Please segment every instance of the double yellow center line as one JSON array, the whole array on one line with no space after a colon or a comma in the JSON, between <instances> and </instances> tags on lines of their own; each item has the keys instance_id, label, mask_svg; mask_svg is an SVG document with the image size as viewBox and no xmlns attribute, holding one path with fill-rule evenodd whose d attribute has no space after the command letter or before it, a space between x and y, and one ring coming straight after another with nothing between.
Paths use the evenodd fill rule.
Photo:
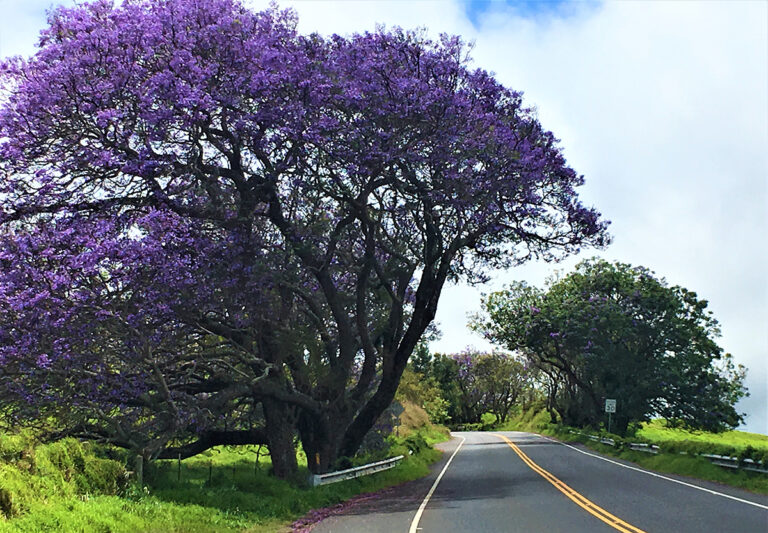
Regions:
<instances>
[{"instance_id":1,"label":"double yellow center line","mask_svg":"<svg viewBox=\"0 0 768 533\"><path fill-rule=\"evenodd\" d=\"M505 436L498 434L493 434L497 437L505 441L522 460L529 467L543 477L577 505L613 528L624 533L645 533L644 531L622 520L594 503L573 489L553 475L539 466L530 459L521 449Z\"/></svg>"}]
</instances>

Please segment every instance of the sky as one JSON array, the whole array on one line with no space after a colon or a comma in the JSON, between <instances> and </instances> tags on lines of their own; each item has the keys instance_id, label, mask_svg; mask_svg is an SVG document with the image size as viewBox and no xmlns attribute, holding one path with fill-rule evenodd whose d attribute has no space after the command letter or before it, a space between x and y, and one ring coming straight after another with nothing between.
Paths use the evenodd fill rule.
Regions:
<instances>
[{"instance_id":1,"label":"sky","mask_svg":"<svg viewBox=\"0 0 768 533\"><path fill-rule=\"evenodd\" d=\"M526 103L536 107L542 124L556 134L571 166L586 177L579 196L610 220L614 243L602 251L588 250L559 264L530 263L498 274L484 287L448 286L442 295L436 319L442 335L430 348L447 354L471 347L488 350L492 346L466 328L468 314L479 311L481 294L500 289L514 279L540 286L557 269L568 272L579 261L592 255L648 267L672 284L686 287L707 300L722 329L721 346L749 369L746 383L752 395L737 406L748 415L743 430L768 433L768 1L571 2L431 0L297 0L278 3L299 12L299 31L346 34L374 29L377 24L407 28L425 27L431 35L457 34L474 43L474 66L493 72L504 85L524 92ZM0 56L33 54L38 31L45 25L45 12L54 0L0 0ZM247 0L256 9L267 7L268 1Z\"/></svg>"}]
</instances>

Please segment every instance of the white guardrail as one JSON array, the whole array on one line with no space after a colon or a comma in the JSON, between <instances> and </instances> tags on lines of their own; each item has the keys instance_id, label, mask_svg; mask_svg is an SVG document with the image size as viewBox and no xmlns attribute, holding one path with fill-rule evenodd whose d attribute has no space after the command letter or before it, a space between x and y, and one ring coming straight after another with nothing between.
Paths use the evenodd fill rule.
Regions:
<instances>
[{"instance_id":1,"label":"white guardrail","mask_svg":"<svg viewBox=\"0 0 768 533\"><path fill-rule=\"evenodd\" d=\"M333 483L367 475L395 467L404 458L403 454L395 457L380 461L361 466L324 474L316 474L310 475L309 482L312 487Z\"/></svg>"},{"instance_id":2,"label":"white guardrail","mask_svg":"<svg viewBox=\"0 0 768 533\"><path fill-rule=\"evenodd\" d=\"M763 473L768 473L768 466L762 463L749 458L741 459L734 457L725 456L713 454L690 454L705 458L714 464L722 467L745 470ZM647 453L657 454L661 452L660 446L644 443L629 443L628 445L631 450ZM596 436L571 430L571 433L585 436L593 441L612 446L616 445L614 440L609 438L603 438ZM687 452L679 452L684 456Z\"/></svg>"},{"instance_id":3,"label":"white guardrail","mask_svg":"<svg viewBox=\"0 0 768 533\"><path fill-rule=\"evenodd\" d=\"M723 456L712 454L699 454L700 457L707 458L712 463L723 467L746 470L763 473L768 473L768 467L762 463L749 458L739 460L739 458L733 457Z\"/></svg>"}]
</instances>

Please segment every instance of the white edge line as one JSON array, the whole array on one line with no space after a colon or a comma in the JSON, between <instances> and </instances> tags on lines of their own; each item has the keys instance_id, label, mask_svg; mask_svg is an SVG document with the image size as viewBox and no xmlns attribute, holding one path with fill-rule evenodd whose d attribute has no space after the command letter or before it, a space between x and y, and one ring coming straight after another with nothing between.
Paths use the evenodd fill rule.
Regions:
<instances>
[{"instance_id":1,"label":"white edge line","mask_svg":"<svg viewBox=\"0 0 768 533\"><path fill-rule=\"evenodd\" d=\"M557 443L572 449L578 452L607 462L632 470L669 481L705 492L757 507L768 510L768 506L726 494L685 482L643 469L627 465L592 453L586 452L568 444L540 435L544 439Z\"/></svg>"},{"instance_id":2,"label":"white edge line","mask_svg":"<svg viewBox=\"0 0 768 533\"><path fill-rule=\"evenodd\" d=\"M422 502L410 526L409 533L415 533L422 528L418 527L420 519L430 499L442 478L452 461L466 440L466 437L461 437L461 441L451 456L434 482L426 496Z\"/></svg>"}]
</instances>

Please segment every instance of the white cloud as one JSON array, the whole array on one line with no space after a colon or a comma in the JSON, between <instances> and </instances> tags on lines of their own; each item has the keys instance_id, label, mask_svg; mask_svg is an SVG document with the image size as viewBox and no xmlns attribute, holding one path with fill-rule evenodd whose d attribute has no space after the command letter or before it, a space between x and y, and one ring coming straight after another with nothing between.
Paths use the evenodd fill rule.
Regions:
<instances>
[{"instance_id":1,"label":"white cloud","mask_svg":"<svg viewBox=\"0 0 768 533\"><path fill-rule=\"evenodd\" d=\"M614 244L600 256L650 267L673 284L680 284L706 298L723 328L722 346L750 369L748 385L753 394L740 407L749 413L747 429L768 433L766 406L766 359L768 355L767 214L766 178L768 174L768 42L767 5L753 2L705 2L610 3L600 6L589 5L562 18L524 19L497 2L472 27L458 3L300 2L290 4L300 13L302 31L348 33L372 28L376 22L407 27L428 26L432 33L458 33L475 42L475 65L495 72L502 83L525 92L528 102L537 106L542 122L561 138L570 163L588 179L581 195L613 221ZM484 348L487 344L466 329L467 314L479 308L479 291L496 289L514 278L541 284L555 267L534 263L499 275L485 288L449 287L443 296L437 318L444 337L432 347L441 351L457 351L469 344ZM581 258L574 258L557 267L569 269Z\"/></svg>"},{"instance_id":2,"label":"white cloud","mask_svg":"<svg viewBox=\"0 0 768 533\"><path fill-rule=\"evenodd\" d=\"M613 221L614 244L601 256L647 266L674 283L696 291L709 302L723 329L722 345L751 370L748 383L753 395L740 406L750 414L747 428L768 434L766 411L766 357L768 350L766 273L768 269L767 238L768 116L768 5L761 3L634 3L611 3L566 19L534 22L510 16L500 10L481 20L475 56L478 64L495 71L502 82L525 91L528 99L538 107L542 122L562 138L568 160L588 178L582 194ZM443 350L457 349L464 339L460 329L459 308L478 306L467 290L454 289L447 292L437 315L446 333L437 347ZM522 279L541 282L550 269L540 264L499 275L492 287L499 287L501 280Z\"/></svg>"},{"instance_id":3,"label":"white cloud","mask_svg":"<svg viewBox=\"0 0 768 533\"><path fill-rule=\"evenodd\" d=\"M373 29L377 22L409 28L426 25L432 33L457 33L476 42L475 65L496 72L502 83L526 93L528 103L537 105L542 122L560 137L570 163L588 179L581 196L613 221L614 244L601 256L645 266L708 299L723 328L722 346L750 369L748 384L754 395L740 406L750 414L747 429L768 434L767 394L768 328L768 192L768 4L761 2L613 2L598 6L588 4L563 18L545 17L524 20L498 2L473 27L457 1L348 1L284 1L300 13L300 31L342 34ZM480 289L454 286L446 290L437 315L444 336L433 348L454 352L469 344L484 346L483 341L466 330L466 314L478 310ZM30 52L39 28L43 26L46 1L0 0L4 16L0 23L1 55ZM512 279L525 279L540 285L553 266L532 264L498 275L485 290L492 290ZM579 258L560 265L569 269ZM266 7L269 3L253 1L255 7Z\"/></svg>"},{"instance_id":4,"label":"white cloud","mask_svg":"<svg viewBox=\"0 0 768 533\"><path fill-rule=\"evenodd\" d=\"M46 10L53 6L64 2L55 2L51 0L0 0L0 45L0 58L12 55L28 55L34 52L34 47L39 32L44 26L46 22Z\"/></svg>"}]
</instances>

